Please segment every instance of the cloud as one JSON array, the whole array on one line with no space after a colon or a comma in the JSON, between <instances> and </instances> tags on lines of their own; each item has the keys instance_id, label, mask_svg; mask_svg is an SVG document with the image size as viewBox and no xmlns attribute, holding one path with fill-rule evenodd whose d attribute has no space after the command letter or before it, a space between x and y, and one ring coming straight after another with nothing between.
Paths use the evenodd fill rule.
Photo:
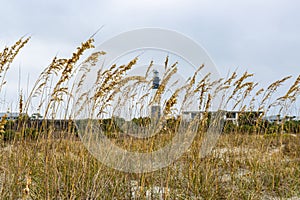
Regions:
<instances>
[{"instance_id":1,"label":"cloud","mask_svg":"<svg viewBox=\"0 0 300 200\"><path fill-rule=\"evenodd\" d=\"M256 73L259 80L266 79L266 83L290 74L297 76L299 72L300 57L297 55L300 50L300 12L298 12L300 2L296 0L271 0L261 1L257 0L247 1L230 0L226 1L212 0L163 0L159 1L141 0L129 0L125 1L119 0L103 1L99 0L83 1L75 0L71 2L59 0L45 1L33 0L23 1L12 0L3 2L0 8L0 16L2 27L0 33L0 46L11 44L25 33L33 36L30 43L17 59L13 66L22 65L22 70L32 74L32 79L47 65L54 55L58 54L63 57L69 56L81 42L85 40L99 28L104 25L103 29L96 35L96 43L100 43L109 38L121 32L143 27L160 27L175 30L185 34L204 46L219 68L223 76L230 70L238 68ZM8 77L10 82L16 80L13 75L16 71L12 71L12 75Z\"/></svg>"}]
</instances>

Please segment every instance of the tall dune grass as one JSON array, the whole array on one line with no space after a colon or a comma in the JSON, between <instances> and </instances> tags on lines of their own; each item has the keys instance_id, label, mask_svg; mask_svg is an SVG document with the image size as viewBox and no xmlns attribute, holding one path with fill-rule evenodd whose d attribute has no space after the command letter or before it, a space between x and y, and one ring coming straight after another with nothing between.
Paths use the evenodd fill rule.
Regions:
<instances>
[{"instance_id":1,"label":"tall dune grass","mask_svg":"<svg viewBox=\"0 0 300 200\"><path fill-rule=\"evenodd\" d=\"M199 67L183 87L173 92L169 99L163 102L162 97L172 77L177 71L178 63L169 64L167 56L165 63L166 71L161 81L161 85L152 99L152 103L160 102L164 105L159 134L148 139L133 139L121 133L112 119L105 119L110 123L99 122L106 127L108 137L116 144L128 150L151 152L169 142L178 126L176 119L172 118L179 92L186 90L186 98L190 95L197 97L200 109L205 111L195 140L187 152L171 165L155 172L138 174L121 172L109 168L102 164L90 154L80 140L73 126L71 110L76 103L78 113L87 101L88 90L74 102L73 94L81 88L86 78L85 73L75 82L75 75L78 71L87 72L93 67L98 67L97 62L106 52L95 52L79 65L80 58L87 49L94 48L92 37L79 46L70 58L60 58L54 57L49 66L42 71L28 97L18 103L22 113L33 112L40 112L45 119L40 123L28 122L26 115L22 115L17 122L18 126L15 130L12 123L4 119L0 121L1 146L0 157L0 199L263 199L300 197L300 136L298 127L291 129L286 123L276 124L265 124L261 115L251 127L226 124L224 130L229 130L221 136L211 154L203 158L199 157L199 146L207 128L212 99L221 94L224 107L229 110L252 111L260 110L266 115L274 108L283 116L288 115L292 106L297 103L300 92L300 75L296 77L285 77L272 83L266 88L260 88L259 84L253 81L253 74L246 72L240 76L236 71L224 79L211 81L209 73L200 80L196 79L203 66ZM121 66L113 65L108 69L99 68L92 97L95 112L99 117L114 100L121 106L124 100L132 99L132 85L151 84L147 79L153 66L151 61L145 76L125 76L138 62L138 57ZM22 38L12 46L4 48L0 55L0 90L6 85L5 76L13 60L30 38ZM286 93L271 101L280 86L292 78L296 79ZM57 129L52 122L57 118L64 119L65 129ZM124 99L117 99L117 94L122 87ZM146 126L148 122L135 120ZM138 99L142 101L148 94Z\"/></svg>"}]
</instances>

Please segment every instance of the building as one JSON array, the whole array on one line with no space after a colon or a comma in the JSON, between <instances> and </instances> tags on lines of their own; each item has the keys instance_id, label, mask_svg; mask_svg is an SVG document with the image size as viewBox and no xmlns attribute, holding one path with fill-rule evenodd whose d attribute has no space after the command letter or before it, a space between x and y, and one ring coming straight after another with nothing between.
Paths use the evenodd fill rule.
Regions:
<instances>
[{"instance_id":1,"label":"building","mask_svg":"<svg viewBox=\"0 0 300 200\"><path fill-rule=\"evenodd\" d=\"M151 118L159 119L161 116L161 107L158 105L154 105L152 106L151 107Z\"/></svg>"},{"instance_id":2,"label":"building","mask_svg":"<svg viewBox=\"0 0 300 200\"><path fill-rule=\"evenodd\" d=\"M224 111L224 120L228 122L232 122L234 124L238 126L239 125L242 120L243 122L244 123L251 124L255 123L255 122L258 118L262 116L263 112L261 111ZM182 112L183 119L190 121L191 120L198 116L200 118L198 119L203 119L204 115L207 112L203 111L186 111ZM210 115L214 115L216 112L209 111L208 114Z\"/></svg>"},{"instance_id":3,"label":"building","mask_svg":"<svg viewBox=\"0 0 300 200\"><path fill-rule=\"evenodd\" d=\"M0 113L0 117L2 120L4 116L6 116L6 120L17 120L19 118L20 114L15 112L2 112Z\"/></svg>"},{"instance_id":4,"label":"building","mask_svg":"<svg viewBox=\"0 0 300 200\"><path fill-rule=\"evenodd\" d=\"M152 106L151 107L151 118L154 119L158 120L161 116L161 108L159 104L161 102L154 102ZM152 90L153 97L155 95L159 87L160 83L159 72L156 70L154 70L153 73Z\"/></svg>"},{"instance_id":5,"label":"building","mask_svg":"<svg viewBox=\"0 0 300 200\"><path fill-rule=\"evenodd\" d=\"M152 88L153 90L157 90L159 87L160 83L159 72L156 70L154 70L153 73L153 77Z\"/></svg>"},{"instance_id":6,"label":"building","mask_svg":"<svg viewBox=\"0 0 300 200\"><path fill-rule=\"evenodd\" d=\"M283 122L290 121L297 121L297 117L295 116L289 116L281 117L281 115L270 115L272 116L267 116L263 118L263 120L271 123L275 123L279 124Z\"/></svg>"}]
</instances>

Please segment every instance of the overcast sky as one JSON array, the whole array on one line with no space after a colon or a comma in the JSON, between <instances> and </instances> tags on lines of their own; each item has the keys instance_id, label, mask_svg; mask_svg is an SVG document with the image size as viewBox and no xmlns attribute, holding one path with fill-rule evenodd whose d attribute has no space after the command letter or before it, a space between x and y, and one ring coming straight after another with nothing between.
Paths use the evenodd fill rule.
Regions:
<instances>
[{"instance_id":1,"label":"overcast sky","mask_svg":"<svg viewBox=\"0 0 300 200\"><path fill-rule=\"evenodd\" d=\"M31 42L26 46L13 64L13 68L8 75L8 82L11 88L16 88L18 78L17 74L19 66L21 67L23 88L25 91L27 75L30 74L30 80L34 80L37 76L50 62L53 57L57 54L62 57L69 57L78 45L85 40L104 24L104 27L96 36L96 45L122 32L145 27L157 27L175 30L192 38L204 47L216 64L222 76L226 76L227 72L237 69L242 72L247 70L256 74L256 80L265 84L288 75L298 76L300 72L300 0L253 0L249 1L231 0L122 0L94 0L84 1L74 0L70 1L60 0L43 1L39 0L2 0L0 8L0 46L2 50L5 45L11 45L24 34L33 36Z\"/></svg>"}]
</instances>

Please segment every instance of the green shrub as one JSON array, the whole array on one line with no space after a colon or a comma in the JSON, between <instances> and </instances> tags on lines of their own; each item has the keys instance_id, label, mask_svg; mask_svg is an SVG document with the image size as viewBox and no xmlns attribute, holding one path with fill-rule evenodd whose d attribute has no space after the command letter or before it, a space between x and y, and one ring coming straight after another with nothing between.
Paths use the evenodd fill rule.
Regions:
<instances>
[{"instance_id":1,"label":"green shrub","mask_svg":"<svg viewBox=\"0 0 300 200\"><path fill-rule=\"evenodd\" d=\"M8 129L9 130L5 130L5 131L2 135L2 139L5 141L11 141L15 139L16 137L16 132L14 130Z\"/></svg>"},{"instance_id":2,"label":"green shrub","mask_svg":"<svg viewBox=\"0 0 300 200\"><path fill-rule=\"evenodd\" d=\"M38 135L38 131L34 128L26 128L24 131L24 136L25 138L29 138L34 140L37 139Z\"/></svg>"}]
</instances>

